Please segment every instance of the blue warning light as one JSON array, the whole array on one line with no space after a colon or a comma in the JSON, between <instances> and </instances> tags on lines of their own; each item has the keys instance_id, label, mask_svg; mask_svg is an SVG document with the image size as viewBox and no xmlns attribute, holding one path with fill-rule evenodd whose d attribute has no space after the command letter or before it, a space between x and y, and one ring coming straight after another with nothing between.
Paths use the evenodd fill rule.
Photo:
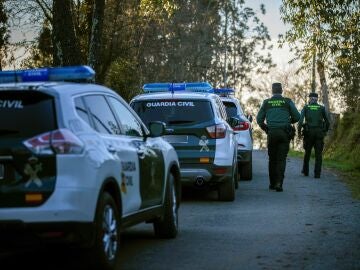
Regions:
<instances>
[{"instance_id":1,"label":"blue warning light","mask_svg":"<svg viewBox=\"0 0 360 270\"><path fill-rule=\"evenodd\" d=\"M85 81L90 82L94 80L95 76L95 71L91 67L87 66L69 66L67 67L60 67L42 68L22 70L0 71L0 83L9 83L32 82L60 81L77 81L81 82Z\"/></svg>"}]
</instances>

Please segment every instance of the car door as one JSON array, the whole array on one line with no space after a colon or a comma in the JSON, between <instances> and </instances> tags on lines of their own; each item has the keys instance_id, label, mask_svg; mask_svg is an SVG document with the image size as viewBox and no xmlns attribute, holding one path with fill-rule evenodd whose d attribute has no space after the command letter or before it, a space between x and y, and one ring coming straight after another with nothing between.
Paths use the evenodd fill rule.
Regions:
<instances>
[{"instance_id":1,"label":"car door","mask_svg":"<svg viewBox=\"0 0 360 270\"><path fill-rule=\"evenodd\" d=\"M122 135L122 130L104 95L88 95L84 97L83 96L85 108L81 110L90 111L91 125L97 130L102 142L106 144L107 153L102 156L107 156L106 161L103 161L103 173L98 177L107 177L114 176L118 181L120 192L121 190L122 208L123 216L125 216L138 211L141 206L141 197L139 191L139 166L137 150L129 141L128 136ZM77 110L81 112L80 102L77 102ZM80 114L82 118L85 115Z\"/></svg>"},{"instance_id":2,"label":"car door","mask_svg":"<svg viewBox=\"0 0 360 270\"><path fill-rule=\"evenodd\" d=\"M129 106L115 97L108 96L108 100L118 120L121 124L123 134L127 136L128 142L135 147L138 157L140 181L140 191L142 202L141 208L144 209L153 206L158 205L162 203L162 199L165 181L165 167L162 150L151 143L151 138L146 138L145 129L140 119L131 111Z\"/></svg>"}]
</instances>

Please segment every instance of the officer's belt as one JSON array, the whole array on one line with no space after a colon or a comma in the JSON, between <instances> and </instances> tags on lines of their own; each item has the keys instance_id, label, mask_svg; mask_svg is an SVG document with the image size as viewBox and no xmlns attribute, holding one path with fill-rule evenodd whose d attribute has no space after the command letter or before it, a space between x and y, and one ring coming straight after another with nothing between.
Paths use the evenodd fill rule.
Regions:
<instances>
[{"instance_id":1,"label":"officer's belt","mask_svg":"<svg viewBox=\"0 0 360 270\"><path fill-rule=\"evenodd\" d=\"M311 129L316 129L317 128L322 129L322 126L308 126L310 125L306 126Z\"/></svg>"},{"instance_id":2,"label":"officer's belt","mask_svg":"<svg viewBox=\"0 0 360 270\"><path fill-rule=\"evenodd\" d=\"M269 131L270 130L282 129L283 130L287 128L287 126L281 126L277 127L268 127Z\"/></svg>"}]
</instances>

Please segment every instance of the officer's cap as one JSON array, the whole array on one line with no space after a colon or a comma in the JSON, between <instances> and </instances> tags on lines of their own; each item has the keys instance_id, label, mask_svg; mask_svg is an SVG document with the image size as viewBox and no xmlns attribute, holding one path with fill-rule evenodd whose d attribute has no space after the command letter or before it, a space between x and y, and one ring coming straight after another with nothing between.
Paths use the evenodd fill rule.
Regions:
<instances>
[{"instance_id":1,"label":"officer's cap","mask_svg":"<svg viewBox=\"0 0 360 270\"><path fill-rule=\"evenodd\" d=\"M282 87L281 83L273 83L272 86L272 93L277 94L281 94L282 92Z\"/></svg>"},{"instance_id":2,"label":"officer's cap","mask_svg":"<svg viewBox=\"0 0 360 270\"><path fill-rule=\"evenodd\" d=\"M312 91L309 95L310 99L312 97L318 98L318 94L313 92Z\"/></svg>"}]
</instances>

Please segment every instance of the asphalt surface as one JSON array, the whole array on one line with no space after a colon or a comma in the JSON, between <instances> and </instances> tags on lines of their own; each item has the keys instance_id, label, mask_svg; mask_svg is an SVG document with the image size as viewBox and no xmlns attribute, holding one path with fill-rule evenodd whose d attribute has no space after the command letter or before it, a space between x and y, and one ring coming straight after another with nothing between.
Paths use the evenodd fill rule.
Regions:
<instances>
[{"instance_id":1,"label":"asphalt surface","mask_svg":"<svg viewBox=\"0 0 360 270\"><path fill-rule=\"evenodd\" d=\"M255 150L253 158L254 179L250 181L240 181L235 202L218 202L216 192L186 191L180 210L180 232L177 238L172 240L157 239L154 236L151 224L141 224L129 229L123 234L121 258L117 270L165 269L209 270L268 269L342 269L347 270L360 269L360 201L353 200L345 184L331 171L324 170L320 179L315 179L311 176L305 177L300 174L301 160L293 158L288 159L283 192L268 191L267 162L267 153ZM45 249L28 250L0 256L0 269L74 269L81 269L83 265L77 254L64 248L52 249Z\"/></svg>"}]
</instances>

